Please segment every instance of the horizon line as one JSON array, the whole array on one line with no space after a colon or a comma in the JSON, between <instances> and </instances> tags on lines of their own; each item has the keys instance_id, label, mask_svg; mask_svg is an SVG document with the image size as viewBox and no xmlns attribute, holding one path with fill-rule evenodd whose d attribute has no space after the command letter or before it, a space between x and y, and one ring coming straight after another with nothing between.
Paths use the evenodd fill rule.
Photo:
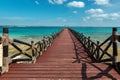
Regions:
<instances>
[{"instance_id":1,"label":"horizon line","mask_svg":"<svg viewBox=\"0 0 120 80\"><path fill-rule=\"evenodd\" d=\"M5 27L6 26L7 27L120 27L120 26L90 26L86 25L88 26L83 25L83 26L82 25L78 26L72 25L0 25L1 27Z\"/></svg>"}]
</instances>

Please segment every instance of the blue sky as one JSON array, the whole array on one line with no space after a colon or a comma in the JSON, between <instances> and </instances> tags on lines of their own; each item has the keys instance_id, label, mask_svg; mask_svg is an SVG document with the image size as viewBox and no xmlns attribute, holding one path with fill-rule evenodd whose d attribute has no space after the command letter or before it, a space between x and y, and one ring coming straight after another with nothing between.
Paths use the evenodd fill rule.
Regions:
<instances>
[{"instance_id":1,"label":"blue sky","mask_svg":"<svg viewBox=\"0 0 120 80\"><path fill-rule=\"evenodd\" d=\"M10 25L29 26L65 26L63 25L70 26L109 26L114 26L119 27L120 25L120 9L119 4L120 6L120 1L118 0L0 0L0 25Z\"/></svg>"}]
</instances>

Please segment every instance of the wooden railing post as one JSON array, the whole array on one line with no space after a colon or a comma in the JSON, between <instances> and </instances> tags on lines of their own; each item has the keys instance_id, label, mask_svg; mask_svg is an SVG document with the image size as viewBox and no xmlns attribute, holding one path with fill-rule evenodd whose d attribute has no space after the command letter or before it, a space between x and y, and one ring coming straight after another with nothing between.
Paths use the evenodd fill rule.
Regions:
<instances>
[{"instance_id":1,"label":"wooden railing post","mask_svg":"<svg viewBox=\"0 0 120 80\"><path fill-rule=\"evenodd\" d=\"M8 33L8 28L3 28L3 35L2 39L3 53L3 62L2 73L7 72L8 72L9 68L9 64L8 51L9 40Z\"/></svg>"},{"instance_id":2,"label":"wooden railing post","mask_svg":"<svg viewBox=\"0 0 120 80\"><path fill-rule=\"evenodd\" d=\"M42 55L43 49L43 45L42 41L39 41L40 47L40 55Z\"/></svg>"},{"instance_id":3,"label":"wooden railing post","mask_svg":"<svg viewBox=\"0 0 120 80\"><path fill-rule=\"evenodd\" d=\"M45 41L45 37L44 36L42 41L43 41L44 48L43 46L44 52L46 50L46 46L47 46Z\"/></svg>"},{"instance_id":4,"label":"wooden railing post","mask_svg":"<svg viewBox=\"0 0 120 80\"><path fill-rule=\"evenodd\" d=\"M49 37L46 37L46 44L48 48L50 44L49 43Z\"/></svg>"},{"instance_id":5,"label":"wooden railing post","mask_svg":"<svg viewBox=\"0 0 120 80\"><path fill-rule=\"evenodd\" d=\"M100 42L98 41L97 40L97 44L96 49L97 47L96 58L97 62L99 62L99 58L100 54L99 55L100 51L99 46Z\"/></svg>"},{"instance_id":6,"label":"wooden railing post","mask_svg":"<svg viewBox=\"0 0 120 80\"><path fill-rule=\"evenodd\" d=\"M90 49L90 35L88 38L88 49Z\"/></svg>"},{"instance_id":7,"label":"wooden railing post","mask_svg":"<svg viewBox=\"0 0 120 80\"><path fill-rule=\"evenodd\" d=\"M84 36L82 33L82 37L81 40L83 44L83 42L84 38L83 40Z\"/></svg>"},{"instance_id":8,"label":"wooden railing post","mask_svg":"<svg viewBox=\"0 0 120 80\"><path fill-rule=\"evenodd\" d=\"M84 42L86 49L87 47L86 42L87 44L87 39L88 38L84 37Z\"/></svg>"},{"instance_id":9,"label":"wooden railing post","mask_svg":"<svg viewBox=\"0 0 120 80\"><path fill-rule=\"evenodd\" d=\"M48 39L49 41L49 45L51 45L51 40L50 35Z\"/></svg>"},{"instance_id":10,"label":"wooden railing post","mask_svg":"<svg viewBox=\"0 0 120 80\"><path fill-rule=\"evenodd\" d=\"M3 61L3 48L1 42L2 44L2 37L0 37L0 73L2 73Z\"/></svg>"},{"instance_id":11,"label":"wooden railing post","mask_svg":"<svg viewBox=\"0 0 120 80\"><path fill-rule=\"evenodd\" d=\"M117 62L118 51L117 48L117 28L113 28L112 36L113 48L113 64L114 66Z\"/></svg>"},{"instance_id":12,"label":"wooden railing post","mask_svg":"<svg viewBox=\"0 0 120 80\"><path fill-rule=\"evenodd\" d=\"M34 48L34 41L31 41L31 46L32 44L31 48L32 46L32 63L35 63L36 61L35 53Z\"/></svg>"}]
</instances>

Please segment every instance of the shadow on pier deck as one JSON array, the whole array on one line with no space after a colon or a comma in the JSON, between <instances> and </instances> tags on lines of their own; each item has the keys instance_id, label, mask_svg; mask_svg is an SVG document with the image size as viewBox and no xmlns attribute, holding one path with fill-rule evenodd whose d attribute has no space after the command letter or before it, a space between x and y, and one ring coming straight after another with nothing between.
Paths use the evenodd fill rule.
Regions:
<instances>
[{"instance_id":1,"label":"shadow on pier deck","mask_svg":"<svg viewBox=\"0 0 120 80\"><path fill-rule=\"evenodd\" d=\"M54 41L50 47L38 58L36 63L34 64L11 64L10 67L9 72L4 74L0 76L0 80L119 80L120 78L119 74L112 68L112 66L101 63L92 63L92 60L91 60L86 52L86 51L82 45L70 31L69 29L64 29L60 34ZM75 57L77 53L79 55L79 59Z\"/></svg>"}]
</instances>

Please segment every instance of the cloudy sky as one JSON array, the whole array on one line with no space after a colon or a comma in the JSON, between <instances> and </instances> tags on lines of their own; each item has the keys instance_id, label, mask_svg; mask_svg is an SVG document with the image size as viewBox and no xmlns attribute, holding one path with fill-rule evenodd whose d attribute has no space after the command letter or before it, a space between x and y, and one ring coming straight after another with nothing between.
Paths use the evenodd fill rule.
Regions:
<instances>
[{"instance_id":1,"label":"cloudy sky","mask_svg":"<svg viewBox=\"0 0 120 80\"><path fill-rule=\"evenodd\" d=\"M39 26L63 26L65 25L70 26L109 26L115 26L120 27L120 0L0 0L0 25L28 25L28 26L32 25Z\"/></svg>"}]
</instances>

